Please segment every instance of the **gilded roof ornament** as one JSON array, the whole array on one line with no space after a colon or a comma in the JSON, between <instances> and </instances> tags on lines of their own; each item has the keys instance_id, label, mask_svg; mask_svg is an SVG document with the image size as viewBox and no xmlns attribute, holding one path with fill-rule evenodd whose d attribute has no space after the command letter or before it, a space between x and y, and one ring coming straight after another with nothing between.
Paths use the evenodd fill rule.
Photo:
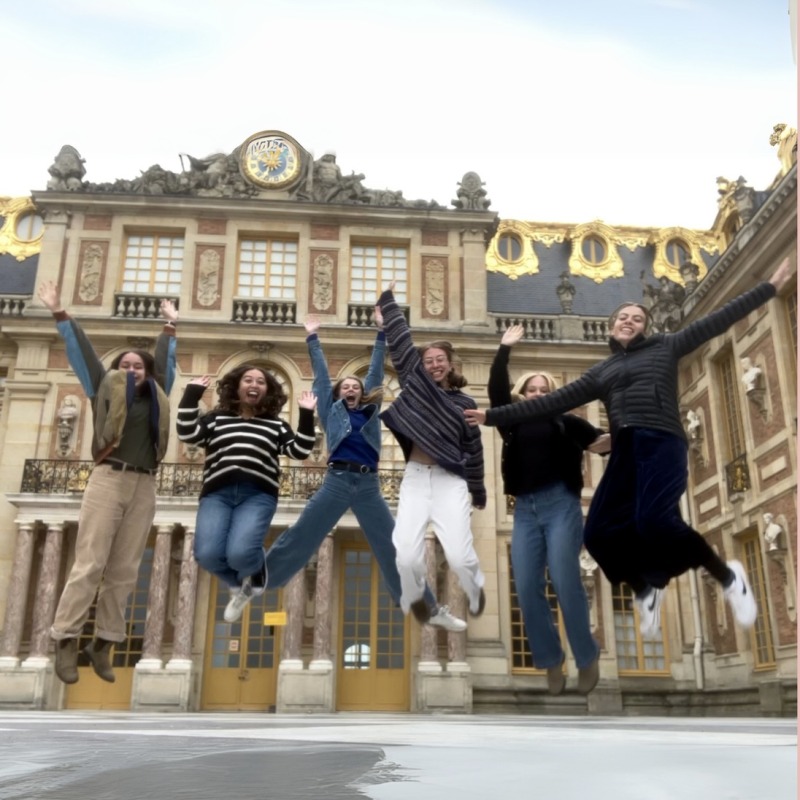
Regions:
<instances>
[{"instance_id":1,"label":"gilded roof ornament","mask_svg":"<svg viewBox=\"0 0 800 800\"><path fill-rule=\"evenodd\" d=\"M31 199L26 197L20 198L0 197L0 254L11 254L17 261L21 261L40 252L44 230L42 219L39 214Z\"/></svg>"}]
</instances>

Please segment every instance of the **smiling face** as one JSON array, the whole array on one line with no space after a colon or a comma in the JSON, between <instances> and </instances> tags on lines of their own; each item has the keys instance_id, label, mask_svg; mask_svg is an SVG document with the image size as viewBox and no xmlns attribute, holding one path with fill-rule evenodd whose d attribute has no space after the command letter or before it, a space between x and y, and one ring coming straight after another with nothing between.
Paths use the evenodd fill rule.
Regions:
<instances>
[{"instance_id":1,"label":"smiling face","mask_svg":"<svg viewBox=\"0 0 800 800\"><path fill-rule=\"evenodd\" d=\"M338 386L337 399L343 399L349 409L355 409L360 405L363 395L363 388L361 382L357 378L351 377L345 377Z\"/></svg>"},{"instance_id":2,"label":"smiling face","mask_svg":"<svg viewBox=\"0 0 800 800\"><path fill-rule=\"evenodd\" d=\"M124 353L119 362L118 369L124 372L131 372L134 374L135 384L137 387L141 385L147 376L145 364L140 355L134 352Z\"/></svg>"},{"instance_id":3,"label":"smiling face","mask_svg":"<svg viewBox=\"0 0 800 800\"><path fill-rule=\"evenodd\" d=\"M626 305L619 309L616 315L611 332L611 336L624 347L627 347L630 342L637 336L644 333L647 322L647 314L642 308L636 305Z\"/></svg>"},{"instance_id":4,"label":"smiling face","mask_svg":"<svg viewBox=\"0 0 800 800\"><path fill-rule=\"evenodd\" d=\"M250 369L243 374L240 380L238 390L238 397L242 410L247 409L251 411L260 405L263 401L267 394L267 381L262 371L258 369Z\"/></svg>"},{"instance_id":5,"label":"smiling face","mask_svg":"<svg viewBox=\"0 0 800 800\"><path fill-rule=\"evenodd\" d=\"M434 347L429 347L422 355L422 360L424 368L427 373L437 384L441 385L446 382L449 373L451 369L451 363L445 350Z\"/></svg>"},{"instance_id":6,"label":"smiling face","mask_svg":"<svg viewBox=\"0 0 800 800\"><path fill-rule=\"evenodd\" d=\"M523 390L522 395L525 399L537 398L550 393L551 389L548 380L542 375L535 375L528 380Z\"/></svg>"}]
</instances>

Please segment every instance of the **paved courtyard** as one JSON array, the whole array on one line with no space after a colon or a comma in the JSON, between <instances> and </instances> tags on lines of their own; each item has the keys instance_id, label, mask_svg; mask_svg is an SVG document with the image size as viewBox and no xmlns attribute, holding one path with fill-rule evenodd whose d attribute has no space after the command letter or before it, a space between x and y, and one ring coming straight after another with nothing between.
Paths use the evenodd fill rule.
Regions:
<instances>
[{"instance_id":1,"label":"paved courtyard","mask_svg":"<svg viewBox=\"0 0 800 800\"><path fill-rule=\"evenodd\" d=\"M250 714L140 714L104 712L0 712L0 799L39 800L296 800L311 798L318 800L529 800L797 800L796 720L488 716L438 716L349 714L301 716Z\"/></svg>"}]
</instances>

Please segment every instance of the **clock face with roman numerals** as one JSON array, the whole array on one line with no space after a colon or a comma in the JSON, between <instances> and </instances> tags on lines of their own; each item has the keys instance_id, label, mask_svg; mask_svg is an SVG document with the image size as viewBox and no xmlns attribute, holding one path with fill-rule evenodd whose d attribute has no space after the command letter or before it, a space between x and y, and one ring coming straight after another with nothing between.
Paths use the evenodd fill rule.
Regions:
<instances>
[{"instance_id":1,"label":"clock face with roman numerals","mask_svg":"<svg viewBox=\"0 0 800 800\"><path fill-rule=\"evenodd\" d=\"M278 132L267 131L250 137L243 145L241 159L242 171L250 181L264 188L284 188L296 180L300 174L301 163L299 147L292 139Z\"/></svg>"}]
</instances>

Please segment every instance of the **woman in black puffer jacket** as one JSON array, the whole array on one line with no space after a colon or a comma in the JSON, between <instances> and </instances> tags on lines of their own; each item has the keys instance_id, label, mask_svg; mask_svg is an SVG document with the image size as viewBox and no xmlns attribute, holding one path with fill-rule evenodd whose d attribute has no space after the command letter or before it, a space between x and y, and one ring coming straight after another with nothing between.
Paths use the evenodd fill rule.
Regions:
<instances>
[{"instance_id":1,"label":"woman in black puffer jacket","mask_svg":"<svg viewBox=\"0 0 800 800\"><path fill-rule=\"evenodd\" d=\"M745 628L754 625L757 609L743 566L737 561L723 562L703 537L682 519L678 503L687 486L687 443L678 408L677 381L679 359L723 332L776 295L792 275L786 258L770 279L676 333L645 336L650 314L645 307L633 302L623 304L611 315L611 356L587 370L579 379L543 397L497 408L464 412L471 423L506 427L531 419L556 415L598 399L604 403L608 415L613 445L608 466L593 498L584 532L584 543L611 583L628 583L635 593L642 633L650 638L660 632L660 608L667 581L690 569L703 567L722 584L736 620Z\"/></svg>"}]
</instances>

